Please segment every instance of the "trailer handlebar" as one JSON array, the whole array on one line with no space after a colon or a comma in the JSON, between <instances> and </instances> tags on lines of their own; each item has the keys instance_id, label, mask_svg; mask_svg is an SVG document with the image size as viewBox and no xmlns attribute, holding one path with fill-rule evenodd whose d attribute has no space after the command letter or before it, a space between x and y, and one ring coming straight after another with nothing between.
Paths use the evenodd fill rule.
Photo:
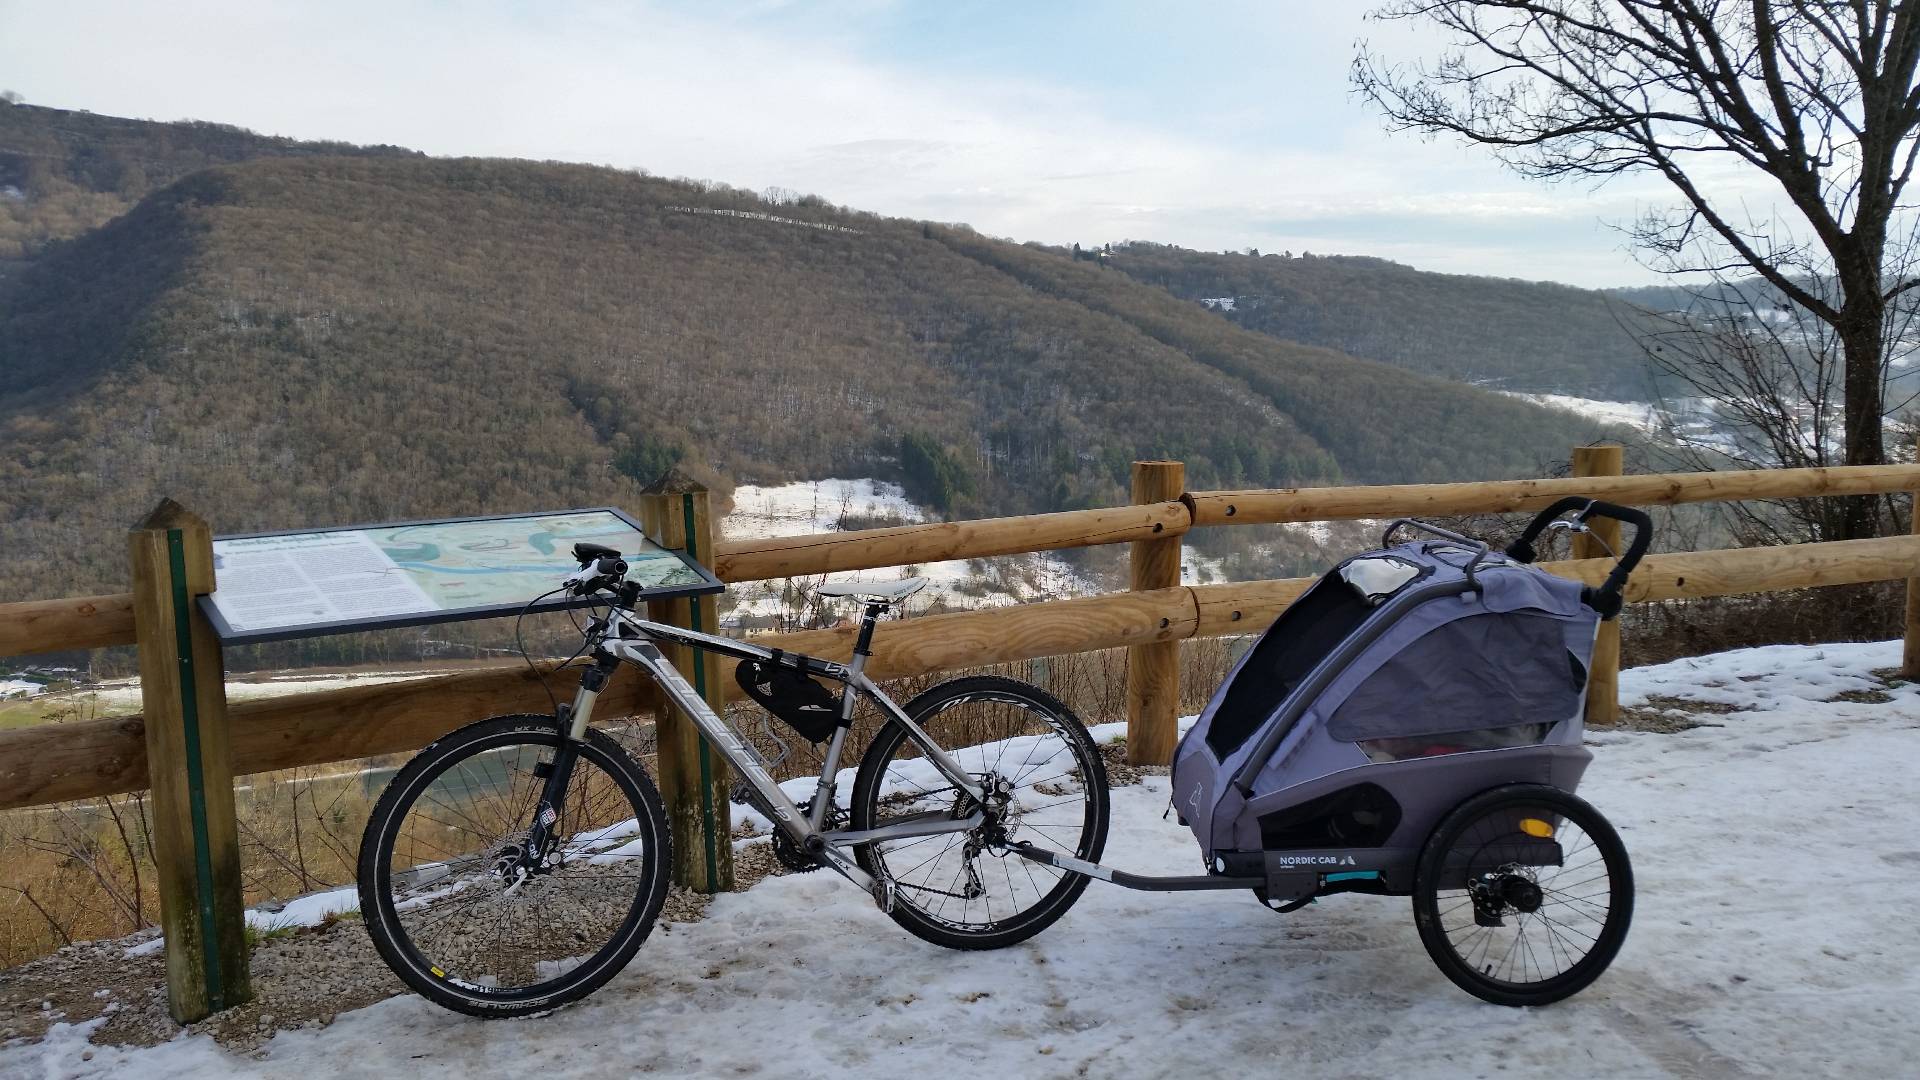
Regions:
<instances>
[{"instance_id":1,"label":"trailer handlebar","mask_svg":"<svg viewBox=\"0 0 1920 1080\"><path fill-rule=\"evenodd\" d=\"M1568 496L1557 501L1536 515L1519 538L1506 548L1507 557L1519 563L1532 563L1538 557L1534 542L1550 524L1570 510L1579 510L1574 526L1584 530L1586 521L1592 517L1604 517L1634 526L1634 536L1624 556L1620 556L1614 568L1600 586L1582 589L1582 600L1605 620L1615 618L1621 609L1626 582L1650 547L1652 536L1651 517L1641 510L1579 496Z\"/></svg>"}]
</instances>

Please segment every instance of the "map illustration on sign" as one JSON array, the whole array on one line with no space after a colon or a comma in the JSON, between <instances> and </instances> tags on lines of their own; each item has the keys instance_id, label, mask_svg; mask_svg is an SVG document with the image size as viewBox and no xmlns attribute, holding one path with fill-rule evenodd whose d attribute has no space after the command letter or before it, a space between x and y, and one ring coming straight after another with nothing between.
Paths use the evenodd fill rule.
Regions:
<instances>
[{"instance_id":1,"label":"map illustration on sign","mask_svg":"<svg viewBox=\"0 0 1920 1080\"><path fill-rule=\"evenodd\" d=\"M612 509L586 509L543 514L393 524L340 529L218 538L213 542L217 590L207 598L209 612L223 641L253 641L517 613L576 569L571 547L582 540L620 550L629 565L628 578L653 597L719 590L719 582L677 553L657 546L628 517ZM579 601L561 595L532 608L537 611L574 605Z\"/></svg>"}]
</instances>

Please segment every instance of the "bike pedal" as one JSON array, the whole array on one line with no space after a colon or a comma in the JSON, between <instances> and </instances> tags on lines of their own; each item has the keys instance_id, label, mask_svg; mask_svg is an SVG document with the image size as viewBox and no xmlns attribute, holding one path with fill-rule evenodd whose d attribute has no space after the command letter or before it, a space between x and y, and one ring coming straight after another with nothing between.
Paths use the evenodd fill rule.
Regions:
<instances>
[{"instance_id":1,"label":"bike pedal","mask_svg":"<svg viewBox=\"0 0 1920 1080\"><path fill-rule=\"evenodd\" d=\"M879 910L884 914L892 915L895 907L897 896L897 889L894 883L890 880L875 879L872 886L872 896Z\"/></svg>"},{"instance_id":2,"label":"bike pedal","mask_svg":"<svg viewBox=\"0 0 1920 1080\"><path fill-rule=\"evenodd\" d=\"M734 805L744 806L749 805L751 794L751 788L744 782L737 782L730 790L729 796L730 802Z\"/></svg>"}]
</instances>

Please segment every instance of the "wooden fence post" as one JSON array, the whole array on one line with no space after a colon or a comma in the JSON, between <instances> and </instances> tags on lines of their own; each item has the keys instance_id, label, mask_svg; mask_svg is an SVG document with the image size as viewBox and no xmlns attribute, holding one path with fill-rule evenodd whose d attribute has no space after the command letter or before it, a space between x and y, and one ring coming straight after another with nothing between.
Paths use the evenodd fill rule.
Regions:
<instances>
[{"instance_id":1,"label":"wooden fence post","mask_svg":"<svg viewBox=\"0 0 1920 1080\"><path fill-rule=\"evenodd\" d=\"M1170 765L1177 738L1180 642L1166 641L1129 647L1127 664L1128 760L1140 765ZM1130 589L1137 591L1176 587L1181 583L1181 537L1177 534L1159 539L1130 542ZM1135 461L1131 469L1132 503L1153 504L1179 499L1185 491L1184 463L1175 461Z\"/></svg>"},{"instance_id":2,"label":"wooden fence post","mask_svg":"<svg viewBox=\"0 0 1920 1080\"><path fill-rule=\"evenodd\" d=\"M728 771L691 722L664 701L656 712L659 782L672 830L674 857L673 882L709 894L734 889ZM643 495L641 521L649 536L664 547L685 551L691 560L709 567L712 563L716 537L707 488L675 469L648 487ZM725 715L725 688L719 655L687 648L665 647L676 666L715 711ZM717 596L705 596L648 602L649 619L708 633L718 631Z\"/></svg>"},{"instance_id":3,"label":"wooden fence post","mask_svg":"<svg viewBox=\"0 0 1920 1080\"><path fill-rule=\"evenodd\" d=\"M1600 625L1591 659L1586 704L1586 723L1599 725L1613 724L1618 718L1618 684L1621 653L1619 618ZM1572 453L1572 476L1583 477L1623 475L1625 449L1617 443L1574 447ZM1609 551L1622 554L1621 523L1607 518L1594 518L1589 523L1593 536L1575 534L1571 554L1574 559L1607 557Z\"/></svg>"},{"instance_id":4,"label":"wooden fence post","mask_svg":"<svg viewBox=\"0 0 1920 1080\"><path fill-rule=\"evenodd\" d=\"M1920 575L1908 577L1906 584L1904 645L1901 672L1904 677L1910 679L1920 678ZM1915 491L1910 509L1910 534L1920 535L1920 491Z\"/></svg>"},{"instance_id":5,"label":"wooden fence post","mask_svg":"<svg viewBox=\"0 0 1920 1080\"><path fill-rule=\"evenodd\" d=\"M169 1012L184 1024L251 999L222 656L218 641L196 602L215 588L210 529L205 522L168 498L129 533L135 629L138 647L147 763L153 818L152 841L164 935Z\"/></svg>"}]
</instances>

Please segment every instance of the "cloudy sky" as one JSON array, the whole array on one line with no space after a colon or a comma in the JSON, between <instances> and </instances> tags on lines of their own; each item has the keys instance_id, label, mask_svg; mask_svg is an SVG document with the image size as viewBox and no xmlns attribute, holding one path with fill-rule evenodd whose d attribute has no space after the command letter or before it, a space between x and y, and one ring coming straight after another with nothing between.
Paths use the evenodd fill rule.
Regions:
<instances>
[{"instance_id":1,"label":"cloudy sky","mask_svg":"<svg viewBox=\"0 0 1920 1080\"><path fill-rule=\"evenodd\" d=\"M443 155L491 155L603 163L760 189L776 186L891 215L968 223L993 235L1061 243L1148 239L1207 249L1245 248L1380 255L1431 269L1615 286L1650 282L1609 227L1669 198L1653 181L1551 187L1512 177L1481 151L1391 134L1349 91L1346 70L1361 37L1411 60L1436 48L1405 28L1366 22L1361 0L1135 3L860 0L660 3L179 0L163 4L0 0L0 85L32 103L143 118L220 120L272 134L399 144Z\"/></svg>"}]
</instances>

